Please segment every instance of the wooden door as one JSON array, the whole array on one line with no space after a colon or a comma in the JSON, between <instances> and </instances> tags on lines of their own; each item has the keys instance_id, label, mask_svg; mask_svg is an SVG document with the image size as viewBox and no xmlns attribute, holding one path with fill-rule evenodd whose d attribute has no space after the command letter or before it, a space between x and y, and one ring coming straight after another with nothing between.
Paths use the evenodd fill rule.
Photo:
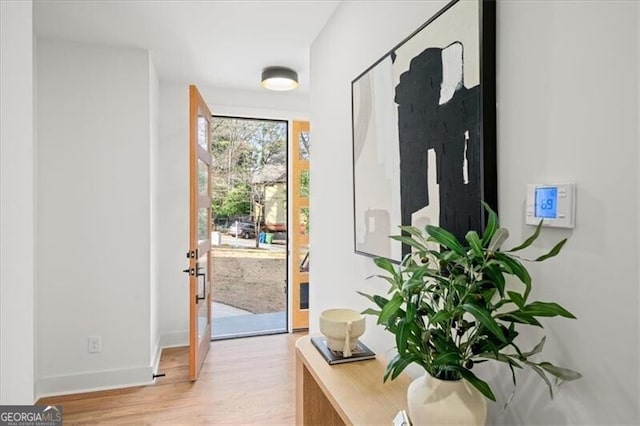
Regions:
<instances>
[{"instance_id":1,"label":"wooden door","mask_svg":"<svg viewBox=\"0 0 640 426\"><path fill-rule=\"evenodd\" d=\"M189 228L189 249L187 255L189 259L189 368L190 378L193 382L198 378L200 370L210 347L212 325L211 320L211 246L212 217L211 212L211 152L211 113L196 87L192 85L189 89L189 192L190 219Z\"/></svg>"},{"instance_id":2,"label":"wooden door","mask_svg":"<svg viewBox=\"0 0 640 426\"><path fill-rule=\"evenodd\" d=\"M308 309L309 305L309 272L310 258L309 235L309 160L310 146L309 121L294 121L292 132L292 217L292 229L291 233L292 251L292 296L292 330L308 329L309 325Z\"/></svg>"}]
</instances>

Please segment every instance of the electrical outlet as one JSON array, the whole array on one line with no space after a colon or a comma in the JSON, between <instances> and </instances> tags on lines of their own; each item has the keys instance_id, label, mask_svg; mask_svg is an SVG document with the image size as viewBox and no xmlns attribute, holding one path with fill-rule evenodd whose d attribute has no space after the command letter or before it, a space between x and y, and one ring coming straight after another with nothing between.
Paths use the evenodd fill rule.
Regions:
<instances>
[{"instance_id":1,"label":"electrical outlet","mask_svg":"<svg viewBox=\"0 0 640 426\"><path fill-rule=\"evenodd\" d=\"M88 341L88 352L93 354L94 353L100 353L102 349L102 343L101 336L89 336Z\"/></svg>"}]
</instances>

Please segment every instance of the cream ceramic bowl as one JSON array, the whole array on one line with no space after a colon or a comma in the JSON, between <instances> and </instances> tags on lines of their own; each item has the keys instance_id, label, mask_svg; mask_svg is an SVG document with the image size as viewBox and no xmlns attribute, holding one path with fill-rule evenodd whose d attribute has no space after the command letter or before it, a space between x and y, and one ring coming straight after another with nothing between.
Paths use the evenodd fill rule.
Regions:
<instances>
[{"instance_id":1,"label":"cream ceramic bowl","mask_svg":"<svg viewBox=\"0 0 640 426\"><path fill-rule=\"evenodd\" d=\"M365 317L355 310L343 308L336 308L323 311L320 316L319 322L320 330L327 340L327 346L334 351L342 352L344 357L349 357L352 355L351 351L355 349L358 342L358 338L365 332Z\"/></svg>"}]
</instances>

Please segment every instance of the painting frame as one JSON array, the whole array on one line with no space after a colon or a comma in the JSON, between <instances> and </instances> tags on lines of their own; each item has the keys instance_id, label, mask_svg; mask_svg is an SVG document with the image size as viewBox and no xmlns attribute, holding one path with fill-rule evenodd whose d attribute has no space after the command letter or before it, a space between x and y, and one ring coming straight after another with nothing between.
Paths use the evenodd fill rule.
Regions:
<instances>
[{"instance_id":1,"label":"painting frame","mask_svg":"<svg viewBox=\"0 0 640 426\"><path fill-rule=\"evenodd\" d=\"M399 225L412 225L423 229L425 224L434 224L450 230L461 240L470 228L482 233L486 220L486 213L480 202L484 201L497 212L495 41L495 0L452 0L427 21L351 81L354 248L355 253L371 257L382 257L398 262L411 251L410 247L388 237L401 234Z\"/></svg>"}]
</instances>

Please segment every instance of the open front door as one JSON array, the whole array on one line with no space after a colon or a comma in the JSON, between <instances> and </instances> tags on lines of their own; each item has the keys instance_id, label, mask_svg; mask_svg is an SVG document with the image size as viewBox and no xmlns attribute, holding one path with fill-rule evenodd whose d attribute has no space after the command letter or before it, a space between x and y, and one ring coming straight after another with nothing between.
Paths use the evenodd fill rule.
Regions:
<instances>
[{"instance_id":1,"label":"open front door","mask_svg":"<svg viewBox=\"0 0 640 426\"><path fill-rule=\"evenodd\" d=\"M293 181L292 188L292 228L291 235L292 247L291 252L293 269L292 274L292 326L293 330L309 329L309 267L310 263L309 230L309 158L310 148L309 121L293 121L292 138L292 177Z\"/></svg>"},{"instance_id":2,"label":"open front door","mask_svg":"<svg viewBox=\"0 0 640 426\"><path fill-rule=\"evenodd\" d=\"M192 85L189 89L190 116L189 121L189 197L190 201L189 248L187 255L189 259L189 328L189 344L190 348L189 369L191 381L196 380L209 349L211 338L211 232L212 228L210 175L211 159L211 113L196 87Z\"/></svg>"}]
</instances>

